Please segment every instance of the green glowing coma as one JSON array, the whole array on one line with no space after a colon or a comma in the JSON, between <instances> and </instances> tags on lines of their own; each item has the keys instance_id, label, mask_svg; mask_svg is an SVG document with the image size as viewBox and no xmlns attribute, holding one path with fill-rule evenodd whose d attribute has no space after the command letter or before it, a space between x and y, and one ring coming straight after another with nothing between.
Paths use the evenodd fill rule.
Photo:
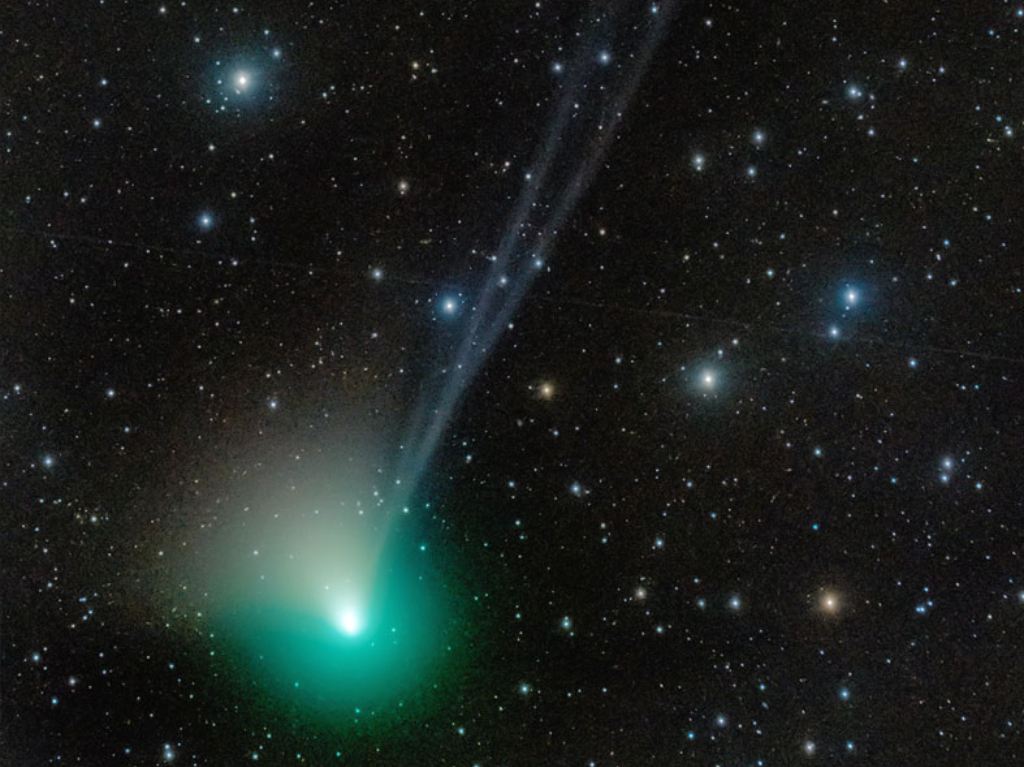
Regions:
<instances>
[{"instance_id":1,"label":"green glowing coma","mask_svg":"<svg viewBox=\"0 0 1024 767\"><path fill-rule=\"evenodd\" d=\"M228 644L240 669L273 696L323 716L346 715L358 710L379 710L398 705L429 687L431 678L447 661L451 620L440 581L430 573L425 556L415 546L390 545L380 553L371 586L358 604L345 600L335 608L311 609L315 602L288 599L280 592L227 604L213 618L219 635Z\"/></svg>"}]
</instances>

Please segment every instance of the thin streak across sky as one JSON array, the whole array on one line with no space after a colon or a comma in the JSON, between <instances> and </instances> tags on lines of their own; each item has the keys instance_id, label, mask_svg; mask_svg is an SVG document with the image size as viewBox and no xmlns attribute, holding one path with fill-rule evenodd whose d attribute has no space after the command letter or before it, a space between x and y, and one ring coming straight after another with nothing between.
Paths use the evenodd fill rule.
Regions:
<instances>
[{"instance_id":1,"label":"thin streak across sky","mask_svg":"<svg viewBox=\"0 0 1024 767\"><path fill-rule=\"evenodd\" d=\"M566 132L574 111L583 97L581 84L601 66L608 63L609 53L597 50L591 37L582 45L552 116L534 170L528 177L492 260L490 269L463 336L440 387L425 386L409 424L396 479L402 503L416 489L464 395L493 350L537 276L561 228L600 169L622 119L640 85L673 14L674 3L648 7L648 27L623 81L613 87L599 114L603 117L580 142ZM531 224L540 231L524 249L524 230L537 209L547 212L549 206L538 206L540 200L552 199L551 213ZM547 179L560 164L567 167L565 174L556 173L550 187ZM557 179L568 175L568 181L560 184Z\"/></svg>"}]
</instances>

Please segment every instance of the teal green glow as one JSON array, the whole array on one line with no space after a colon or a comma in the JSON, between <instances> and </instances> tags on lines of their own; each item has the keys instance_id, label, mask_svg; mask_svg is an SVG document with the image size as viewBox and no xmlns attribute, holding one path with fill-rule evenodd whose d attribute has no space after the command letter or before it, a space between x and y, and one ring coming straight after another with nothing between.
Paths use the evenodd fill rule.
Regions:
<instances>
[{"instance_id":1,"label":"teal green glow","mask_svg":"<svg viewBox=\"0 0 1024 767\"><path fill-rule=\"evenodd\" d=\"M415 547L393 546L381 553L373 587L365 595L365 604L341 606L339 613L319 612L281 600L241 603L216 615L219 633L230 643L244 670L268 692L284 701L311 709L320 715L348 715L358 711L375 711L405 705L406 700L431 689L433 679L444 669L450 645L451 614L444 602L441 584L429 573L424 555Z\"/></svg>"},{"instance_id":2,"label":"teal green glow","mask_svg":"<svg viewBox=\"0 0 1024 767\"><path fill-rule=\"evenodd\" d=\"M385 499L377 488L380 472L365 442L352 438L349 451L317 455L289 451L288 460L253 460L254 471L216 493L216 516L176 556L176 588L169 607L173 614L188 615L192 630L203 637L211 679L230 691L238 714L262 720L270 716L329 734L356 726L361 733L369 727L401 728L402 723L434 716L465 673L470 642L465 610L470 606L457 550L442 541L423 547L432 530L430 516L392 512L411 504L406 500Z\"/></svg>"}]
</instances>

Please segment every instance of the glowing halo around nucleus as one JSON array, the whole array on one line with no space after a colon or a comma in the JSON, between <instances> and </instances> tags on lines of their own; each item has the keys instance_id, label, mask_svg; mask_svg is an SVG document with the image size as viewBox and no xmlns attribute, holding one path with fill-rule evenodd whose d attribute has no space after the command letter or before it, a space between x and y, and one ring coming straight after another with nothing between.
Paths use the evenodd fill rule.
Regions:
<instances>
[{"instance_id":1,"label":"glowing halo around nucleus","mask_svg":"<svg viewBox=\"0 0 1024 767\"><path fill-rule=\"evenodd\" d=\"M461 615L448 580L449 564L438 559L445 546L423 546L423 520L393 510L380 491L384 452L373 447L384 440L361 431L338 438L349 446L322 453L317 447L277 449L278 455L248 458L253 471L241 471L238 478L216 489L218 521L194 534L180 557L174 610L181 613L184 596L198 601L188 606L197 632L210 639L210 671L247 694L258 691L258 704L333 728L349 725L354 711L381 721L434 705L440 679L450 680L465 657L460 654Z\"/></svg>"},{"instance_id":2,"label":"glowing halo around nucleus","mask_svg":"<svg viewBox=\"0 0 1024 767\"><path fill-rule=\"evenodd\" d=\"M360 610L355 607L345 607L338 612L335 617L335 626L345 635L354 637L360 634L364 627L364 621Z\"/></svg>"}]
</instances>

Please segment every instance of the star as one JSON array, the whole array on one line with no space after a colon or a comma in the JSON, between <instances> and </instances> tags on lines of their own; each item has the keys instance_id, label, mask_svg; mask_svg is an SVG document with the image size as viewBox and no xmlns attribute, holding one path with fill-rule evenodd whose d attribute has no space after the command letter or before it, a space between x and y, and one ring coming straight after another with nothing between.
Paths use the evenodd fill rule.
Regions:
<instances>
[{"instance_id":1,"label":"star","mask_svg":"<svg viewBox=\"0 0 1024 767\"><path fill-rule=\"evenodd\" d=\"M538 399L545 401L550 401L554 398L556 391L554 384L549 381L543 381L536 386L536 395Z\"/></svg>"},{"instance_id":2,"label":"star","mask_svg":"<svg viewBox=\"0 0 1024 767\"><path fill-rule=\"evenodd\" d=\"M446 296L441 299L439 306L441 313L446 316L451 317L455 316L458 312L460 304L457 298L453 296Z\"/></svg>"},{"instance_id":3,"label":"star","mask_svg":"<svg viewBox=\"0 0 1024 767\"><path fill-rule=\"evenodd\" d=\"M827 616L837 616L842 608L842 601L838 592L830 589L824 589L818 593L817 607L820 612Z\"/></svg>"}]
</instances>

